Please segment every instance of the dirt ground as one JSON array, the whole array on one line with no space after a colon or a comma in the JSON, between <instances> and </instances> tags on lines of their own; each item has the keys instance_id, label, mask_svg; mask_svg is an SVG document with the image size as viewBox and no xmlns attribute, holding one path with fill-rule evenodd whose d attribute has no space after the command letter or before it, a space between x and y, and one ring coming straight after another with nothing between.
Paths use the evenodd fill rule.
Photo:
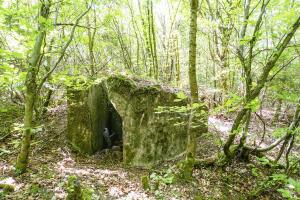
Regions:
<instances>
[{"instance_id":1,"label":"dirt ground","mask_svg":"<svg viewBox=\"0 0 300 200\"><path fill-rule=\"evenodd\" d=\"M126 199L130 200L151 199L246 199L282 199L276 188L267 189L255 195L258 190L272 172L255 159L250 162L234 162L224 168L212 167L203 167L194 171L195 179L188 182L183 182L176 178L176 161L172 161L162 164L154 169L123 168L120 152L99 152L94 156L78 155L71 151L65 139L66 131L66 105L60 105L50 110L43 126L37 127L31 149L29 171L21 176L14 176L14 165L20 145L21 133L22 113L19 109L12 110L1 116L0 171L0 183L6 183L14 186L14 192L3 195L0 190L0 199L65 199L67 195L67 179L69 175L75 175L79 178L81 186L89 189L93 194L92 199ZM210 133L200 136L199 141L198 156L202 158L217 153L224 137L220 134L227 130L230 125L230 120L225 120L220 117L212 117L210 121ZM150 175L150 189L144 191L141 181L141 177Z\"/></svg>"}]
</instances>

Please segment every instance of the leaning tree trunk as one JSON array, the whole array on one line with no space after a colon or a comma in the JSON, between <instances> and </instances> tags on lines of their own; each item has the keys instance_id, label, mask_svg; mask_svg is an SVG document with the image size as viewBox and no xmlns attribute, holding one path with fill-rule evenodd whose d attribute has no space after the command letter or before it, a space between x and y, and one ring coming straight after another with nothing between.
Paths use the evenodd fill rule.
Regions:
<instances>
[{"instance_id":1,"label":"leaning tree trunk","mask_svg":"<svg viewBox=\"0 0 300 200\"><path fill-rule=\"evenodd\" d=\"M90 10L91 6L89 6L87 10L80 15L76 20L71 30L70 37L63 47L60 55L58 59L55 63L51 70L50 69L37 85L36 79L38 74L39 62L41 58L41 51L46 35L46 28L44 23L39 23L38 34L36 38L35 44L30 58L28 62L29 66L27 72L25 84L26 89L25 98L24 130L21 148L16 164L16 173L24 173L27 167L29 151L32 134L32 128L33 112L36 96L39 94L42 87L46 80L48 80L51 75L58 66L62 60L64 56L66 51L74 37L75 30L83 16L85 16ZM40 14L43 19L48 19L50 12L50 2L41 0L41 9Z\"/></svg>"},{"instance_id":2,"label":"leaning tree trunk","mask_svg":"<svg viewBox=\"0 0 300 200\"><path fill-rule=\"evenodd\" d=\"M293 119L291 123L288 128L287 132L280 138L268 146L266 147L261 148L257 147L253 147L245 145L243 148L244 148L244 150L249 152L252 154L258 154L269 151L273 149L277 146L282 142L284 141L284 142L281 148L275 161L276 162L279 160L285 149L289 141L290 142L286 154L287 166L287 170L289 166L288 155L290 151L293 146L294 138L295 134L295 130L298 128L300 120L300 100L299 98L297 107L294 113Z\"/></svg>"},{"instance_id":3,"label":"leaning tree trunk","mask_svg":"<svg viewBox=\"0 0 300 200\"><path fill-rule=\"evenodd\" d=\"M237 148L230 149L231 145L233 144L234 140L239 132L238 129L242 124L243 119L248 111L251 109L246 106L251 103L254 99L258 97L265 85L269 78L270 71L273 69L279 58L283 52L284 51L300 25L300 17L298 17L294 24L292 26L288 33L285 36L277 45L274 49L272 54L266 64L263 68L262 72L258 79L257 83L255 87L249 87L249 85L247 82L247 88L244 106L242 108L239 112L234 122L232 127L228 138L224 145L223 149L227 159L229 160L234 156L235 156L237 152ZM238 147L241 148L245 148L243 147Z\"/></svg>"},{"instance_id":4,"label":"leaning tree trunk","mask_svg":"<svg viewBox=\"0 0 300 200\"><path fill-rule=\"evenodd\" d=\"M279 152L275 160L275 162L278 162L287 146L289 142L291 142L295 133L295 129L299 126L300 116L300 99L298 100L298 104L297 106L294 114L293 119L288 129L287 134L287 135L284 142L281 147Z\"/></svg>"},{"instance_id":5,"label":"leaning tree trunk","mask_svg":"<svg viewBox=\"0 0 300 200\"><path fill-rule=\"evenodd\" d=\"M23 134L21 150L18 157L16 164L16 173L22 173L27 169L29 151L32 132L32 128L33 112L37 86L36 79L38 69L39 61L41 57L41 51L44 41L46 34L46 30L45 26L41 23L39 23L38 34L36 38L35 44L30 58L28 61L29 66L27 72L25 84L26 89L25 98L25 103L24 126L24 132ZM41 1L41 5L40 16L45 19L48 19L50 11L50 6L49 2Z\"/></svg>"}]
</instances>

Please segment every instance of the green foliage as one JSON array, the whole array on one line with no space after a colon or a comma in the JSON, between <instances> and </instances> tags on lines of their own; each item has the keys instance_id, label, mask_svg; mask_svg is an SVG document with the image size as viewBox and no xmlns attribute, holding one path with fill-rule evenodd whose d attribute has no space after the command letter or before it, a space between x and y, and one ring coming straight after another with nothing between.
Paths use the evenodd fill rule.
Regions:
<instances>
[{"instance_id":1,"label":"green foliage","mask_svg":"<svg viewBox=\"0 0 300 200\"><path fill-rule=\"evenodd\" d=\"M262 166L269 167L274 167L278 166L278 164L273 162L269 159L266 157L257 157L257 159Z\"/></svg>"},{"instance_id":2,"label":"green foliage","mask_svg":"<svg viewBox=\"0 0 300 200\"><path fill-rule=\"evenodd\" d=\"M260 172L259 174L257 167L256 169L255 167L251 169L251 172L253 176L258 177L260 176Z\"/></svg>"},{"instance_id":3,"label":"green foliage","mask_svg":"<svg viewBox=\"0 0 300 200\"><path fill-rule=\"evenodd\" d=\"M143 176L141 179L143 187L146 190L155 191L156 196L161 196L160 186L165 186L173 184L176 182L175 174L173 170L171 169L166 169L168 170L160 171L158 173L158 171L151 173L150 176Z\"/></svg>"},{"instance_id":4,"label":"green foliage","mask_svg":"<svg viewBox=\"0 0 300 200\"><path fill-rule=\"evenodd\" d=\"M283 128L279 128L274 131L272 135L277 138L279 138L283 136L285 133L286 135L286 133L288 130L289 129L285 127Z\"/></svg>"},{"instance_id":5,"label":"green foliage","mask_svg":"<svg viewBox=\"0 0 300 200\"><path fill-rule=\"evenodd\" d=\"M258 162L259 160L261 164L265 166L270 164L270 160L265 157L260 157L262 158L257 158Z\"/></svg>"},{"instance_id":6,"label":"green foliage","mask_svg":"<svg viewBox=\"0 0 300 200\"><path fill-rule=\"evenodd\" d=\"M297 155L293 155L291 156L290 157L290 165L289 170L288 168L290 174L297 174L300 170L300 163L299 156Z\"/></svg>"},{"instance_id":7,"label":"green foliage","mask_svg":"<svg viewBox=\"0 0 300 200\"><path fill-rule=\"evenodd\" d=\"M235 94L231 94L230 96L224 104L224 105L217 107L214 112L219 112L224 109L228 112L233 112L237 110L243 103L243 98Z\"/></svg>"},{"instance_id":8,"label":"green foliage","mask_svg":"<svg viewBox=\"0 0 300 200\"><path fill-rule=\"evenodd\" d=\"M20 72L18 68L14 67L14 66L4 62L1 66L1 62L0 64L0 91L4 92L12 88L16 89L17 90L23 90L24 88L23 81L24 83L25 78L25 74L24 72ZM1 58L1 53L0 56Z\"/></svg>"},{"instance_id":9,"label":"green foliage","mask_svg":"<svg viewBox=\"0 0 300 200\"><path fill-rule=\"evenodd\" d=\"M290 200L294 199L294 198L291 192L289 191L291 190L283 189L278 189L277 191L281 193L282 197L287 198L285 199L290 199Z\"/></svg>"},{"instance_id":10,"label":"green foliage","mask_svg":"<svg viewBox=\"0 0 300 200\"><path fill-rule=\"evenodd\" d=\"M2 194L3 196L3 197L7 194L15 191L15 187L13 185L7 184L0 184L0 189L2 189L2 191L0 191L0 199Z\"/></svg>"},{"instance_id":11,"label":"green foliage","mask_svg":"<svg viewBox=\"0 0 300 200\"><path fill-rule=\"evenodd\" d=\"M168 169L164 172L160 173L161 174L155 173L155 172L150 175L150 180L155 183L162 184L167 184L165 185L173 184L175 181L175 176L172 170L170 169Z\"/></svg>"},{"instance_id":12,"label":"green foliage","mask_svg":"<svg viewBox=\"0 0 300 200\"><path fill-rule=\"evenodd\" d=\"M257 197L257 196L265 191L275 191L279 192L282 196L284 198L286 198L290 200L299 199L300 189L300 182L290 177L285 174L279 173L275 173L270 176L266 177L264 181L258 181L258 185L256 189L250 193L252 197Z\"/></svg>"},{"instance_id":13,"label":"green foliage","mask_svg":"<svg viewBox=\"0 0 300 200\"><path fill-rule=\"evenodd\" d=\"M157 200L164 200L165 199L164 196L163 192L159 190L156 190L155 193L154 193Z\"/></svg>"},{"instance_id":14,"label":"green foliage","mask_svg":"<svg viewBox=\"0 0 300 200\"><path fill-rule=\"evenodd\" d=\"M179 102L183 101L187 99L187 97L182 91L178 93L177 94L177 99L174 100L174 102Z\"/></svg>"},{"instance_id":15,"label":"green foliage","mask_svg":"<svg viewBox=\"0 0 300 200\"><path fill-rule=\"evenodd\" d=\"M26 195L31 196L39 196L39 198L44 199L51 199L54 195L52 191L50 191L45 187L44 186L37 183L32 183L34 184L31 184L29 188L28 193L27 192L23 195L26 196Z\"/></svg>"},{"instance_id":16,"label":"green foliage","mask_svg":"<svg viewBox=\"0 0 300 200\"><path fill-rule=\"evenodd\" d=\"M82 189L82 199L85 200L90 200L95 199L93 195L94 195L94 190L90 188L86 188L86 187Z\"/></svg>"},{"instance_id":17,"label":"green foliage","mask_svg":"<svg viewBox=\"0 0 300 200\"><path fill-rule=\"evenodd\" d=\"M260 102L259 98L255 98L255 99L246 105L245 104L245 108L247 108L251 109L252 112L256 112L260 107Z\"/></svg>"},{"instance_id":18,"label":"green foliage","mask_svg":"<svg viewBox=\"0 0 300 200\"><path fill-rule=\"evenodd\" d=\"M68 72L67 71L63 71L59 73L55 76L53 77L52 82L53 84L62 85L67 87L71 87L75 89L80 90L84 89L91 85L94 82L89 77L85 76L80 73L80 69L77 65L77 67L74 67L73 75L68 74Z\"/></svg>"},{"instance_id":19,"label":"green foliage","mask_svg":"<svg viewBox=\"0 0 300 200\"><path fill-rule=\"evenodd\" d=\"M146 190L150 189L150 181L149 176L142 176L141 179L142 185L144 190Z\"/></svg>"},{"instance_id":20,"label":"green foliage","mask_svg":"<svg viewBox=\"0 0 300 200\"><path fill-rule=\"evenodd\" d=\"M284 174L274 174L271 176L272 178L271 182L272 181L276 182L274 183L279 183L283 185L284 186L276 190L279 192L280 192L283 197L291 200L300 198L300 196L296 196L300 194L300 181L295 180L292 178L291 178Z\"/></svg>"},{"instance_id":21,"label":"green foliage","mask_svg":"<svg viewBox=\"0 0 300 200\"><path fill-rule=\"evenodd\" d=\"M192 158L188 158L186 159L181 161L177 164L178 166L179 171L177 175L178 176L180 180L185 181L191 181L193 179L192 172L193 174L194 164L194 160Z\"/></svg>"},{"instance_id":22,"label":"green foliage","mask_svg":"<svg viewBox=\"0 0 300 200\"><path fill-rule=\"evenodd\" d=\"M82 200L82 189L80 185L80 183L77 177L75 176L70 176L68 177L67 190L68 194L67 199L70 200Z\"/></svg>"},{"instance_id":23,"label":"green foliage","mask_svg":"<svg viewBox=\"0 0 300 200\"><path fill-rule=\"evenodd\" d=\"M164 193L161 188L165 188L163 190L170 185L175 184L176 182L176 176L174 171L170 168L165 170L152 172L150 175L146 175L141 177L142 187L143 185L144 190L148 190L150 192L154 192L156 199L165 199Z\"/></svg>"},{"instance_id":24,"label":"green foliage","mask_svg":"<svg viewBox=\"0 0 300 200\"><path fill-rule=\"evenodd\" d=\"M90 188L81 186L81 185L78 178L74 175L70 175L68 178L67 185L67 190L68 194L67 196L67 200L88 200L97 199L100 198L96 195L95 194L94 190Z\"/></svg>"}]
</instances>

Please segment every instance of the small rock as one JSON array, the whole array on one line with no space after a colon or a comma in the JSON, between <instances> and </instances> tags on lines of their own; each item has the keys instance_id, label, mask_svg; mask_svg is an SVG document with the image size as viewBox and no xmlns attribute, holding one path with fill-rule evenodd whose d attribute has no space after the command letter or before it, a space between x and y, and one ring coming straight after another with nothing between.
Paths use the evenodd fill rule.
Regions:
<instances>
[{"instance_id":1,"label":"small rock","mask_svg":"<svg viewBox=\"0 0 300 200\"><path fill-rule=\"evenodd\" d=\"M113 146L112 149L114 151L121 151L121 147L119 146Z\"/></svg>"}]
</instances>

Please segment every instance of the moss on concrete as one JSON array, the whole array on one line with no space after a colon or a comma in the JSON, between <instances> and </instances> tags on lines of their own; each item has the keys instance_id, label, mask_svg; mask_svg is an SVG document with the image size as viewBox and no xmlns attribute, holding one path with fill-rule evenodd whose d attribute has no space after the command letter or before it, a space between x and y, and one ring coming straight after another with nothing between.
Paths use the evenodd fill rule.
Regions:
<instances>
[{"instance_id":1,"label":"moss on concrete","mask_svg":"<svg viewBox=\"0 0 300 200\"><path fill-rule=\"evenodd\" d=\"M185 151L187 139L188 117L187 113L173 112L156 112L158 107L185 107L190 103L188 99L180 101L174 101L177 97L176 93L172 90L168 90L163 88L159 85L144 81L136 81L124 76L117 75L115 76L108 76L107 79L95 84L84 90L68 90L69 101L68 122L69 140L73 146L81 151L91 154L103 146L102 134L103 124L107 124L108 114L107 107L111 104L118 114L109 118L112 119L122 118L118 121L122 125L109 122L111 128L122 129L123 135L123 160L125 165L134 166L150 167L165 160L172 158ZM207 117L201 115L194 117L199 126L194 127L193 130L200 134L207 131ZM207 113L204 107L200 107L199 112Z\"/></svg>"},{"instance_id":2,"label":"moss on concrete","mask_svg":"<svg viewBox=\"0 0 300 200\"><path fill-rule=\"evenodd\" d=\"M92 154L103 147L103 140L102 133L107 123L108 117L108 111L107 104L108 100L106 91L102 84L98 84L96 85L92 85L86 88L74 89L69 88L67 92L68 100L68 134L67 136L68 140L74 149L82 153Z\"/></svg>"},{"instance_id":3,"label":"moss on concrete","mask_svg":"<svg viewBox=\"0 0 300 200\"><path fill-rule=\"evenodd\" d=\"M177 113L170 113L166 112L160 113L156 113L156 108L159 106L169 107L167 106L186 106L188 101L173 102L177 97L176 93L164 89L160 86L149 83L134 81L122 76L115 76L108 78L106 83L108 90L108 95L109 99L115 106L122 118L123 122L123 142L124 147L123 154L124 164L134 166L150 167L162 161L176 156L184 151L186 147L187 129L187 123L183 123L183 125L176 125L178 122L187 121L188 117L183 114ZM195 131L200 129L196 127ZM201 134L202 130L197 132Z\"/></svg>"}]
</instances>

